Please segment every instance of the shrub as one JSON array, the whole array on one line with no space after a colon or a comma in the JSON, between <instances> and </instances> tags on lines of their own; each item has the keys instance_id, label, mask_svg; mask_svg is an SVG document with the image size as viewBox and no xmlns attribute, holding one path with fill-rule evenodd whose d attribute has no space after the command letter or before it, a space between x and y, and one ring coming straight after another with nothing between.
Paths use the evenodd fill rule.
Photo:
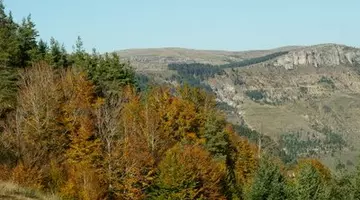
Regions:
<instances>
[{"instance_id":1,"label":"shrub","mask_svg":"<svg viewBox=\"0 0 360 200\"><path fill-rule=\"evenodd\" d=\"M258 101L263 99L267 96L266 95L263 90L249 90L244 93L250 98L255 101Z\"/></svg>"}]
</instances>

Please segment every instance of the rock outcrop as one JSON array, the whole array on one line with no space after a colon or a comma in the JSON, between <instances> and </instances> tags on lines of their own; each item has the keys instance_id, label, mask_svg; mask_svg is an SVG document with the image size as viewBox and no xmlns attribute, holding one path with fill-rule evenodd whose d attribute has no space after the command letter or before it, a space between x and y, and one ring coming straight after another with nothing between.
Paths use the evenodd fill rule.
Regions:
<instances>
[{"instance_id":1,"label":"rock outcrop","mask_svg":"<svg viewBox=\"0 0 360 200\"><path fill-rule=\"evenodd\" d=\"M360 52L358 49L345 46L341 45L331 44L327 44L325 45L320 45L309 47L304 48L299 50L291 51L287 54L278 58L274 63L275 66L282 66L286 69L293 69L298 65L308 65L316 67L323 66L334 66L342 64L352 64L355 62L360 63Z\"/></svg>"}]
</instances>

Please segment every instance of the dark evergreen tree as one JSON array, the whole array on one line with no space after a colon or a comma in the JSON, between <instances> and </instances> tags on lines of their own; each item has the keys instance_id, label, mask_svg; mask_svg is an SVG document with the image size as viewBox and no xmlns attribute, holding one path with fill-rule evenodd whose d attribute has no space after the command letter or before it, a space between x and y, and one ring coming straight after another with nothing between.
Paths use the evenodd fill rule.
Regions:
<instances>
[{"instance_id":1,"label":"dark evergreen tree","mask_svg":"<svg viewBox=\"0 0 360 200\"><path fill-rule=\"evenodd\" d=\"M248 194L248 199L255 200L280 200L287 199L285 178L281 172L279 166L277 165L266 156L261 159L259 168L254 178L253 184L251 186L250 190Z\"/></svg>"},{"instance_id":2,"label":"dark evergreen tree","mask_svg":"<svg viewBox=\"0 0 360 200\"><path fill-rule=\"evenodd\" d=\"M51 38L50 41L50 62L55 68L59 68L66 67L69 65L68 58L68 56L65 48L64 45L60 45L60 43L53 38Z\"/></svg>"},{"instance_id":3,"label":"dark evergreen tree","mask_svg":"<svg viewBox=\"0 0 360 200\"><path fill-rule=\"evenodd\" d=\"M353 182L354 178L353 178L351 173L340 173L342 174L335 175L332 182L325 186L329 189L327 190L331 190L329 196L330 198L328 199L339 200L337 199L351 200L355 199L354 197L354 193L356 190L355 186Z\"/></svg>"},{"instance_id":4,"label":"dark evergreen tree","mask_svg":"<svg viewBox=\"0 0 360 200\"><path fill-rule=\"evenodd\" d=\"M104 94L111 94L118 93L121 87L127 85L135 85L135 74L129 62L121 62L119 57L116 53L110 54L107 53L103 56L97 55L92 58L93 65L87 65L87 70L90 78L97 86L97 92Z\"/></svg>"},{"instance_id":5,"label":"dark evergreen tree","mask_svg":"<svg viewBox=\"0 0 360 200\"><path fill-rule=\"evenodd\" d=\"M47 43L41 39L40 40L38 43L37 58L37 60L47 60L48 58L49 48Z\"/></svg>"},{"instance_id":6,"label":"dark evergreen tree","mask_svg":"<svg viewBox=\"0 0 360 200\"><path fill-rule=\"evenodd\" d=\"M83 44L82 40L80 36L78 36L75 46L73 46L73 53L71 57L71 62L76 66L74 67L82 68L86 68L87 65L89 65L89 56L86 52L83 46Z\"/></svg>"},{"instance_id":7,"label":"dark evergreen tree","mask_svg":"<svg viewBox=\"0 0 360 200\"><path fill-rule=\"evenodd\" d=\"M17 83L17 72L12 68L16 66L17 61L16 56L19 49L18 41L17 36L17 32L18 26L13 20L11 11L8 16L5 12L5 8L2 0L0 0L0 81L0 118L3 119L5 114L10 110L14 108L17 88L16 81Z\"/></svg>"},{"instance_id":8,"label":"dark evergreen tree","mask_svg":"<svg viewBox=\"0 0 360 200\"><path fill-rule=\"evenodd\" d=\"M222 160L226 160L225 159L227 155L229 146L229 142L228 135L225 133L224 128L227 122L223 119L218 119L214 112L214 115L209 116L205 124L205 127L204 136L206 139L205 147L209 152L213 154L214 157Z\"/></svg>"},{"instance_id":9,"label":"dark evergreen tree","mask_svg":"<svg viewBox=\"0 0 360 200\"><path fill-rule=\"evenodd\" d=\"M59 42L57 41L52 37L50 40L50 51L51 63L57 67L59 67L59 66L58 62L59 63L61 59L61 48Z\"/></svg>"},{"instance_id":10,"label":"dark evergreen tree","mask_svg":"<svg viewBox=\"0 0 360 200\"><path fill-rule=\"evenodd\" d=\"M302 166L300 166L300 170L295 179L294 186L291 197L293 198L291 199L306 200L324 200L329 199L330 190L327 189L325 185L330 183L326 183L324 179L320 173L313 165L309 164L305 164Z\"/></svg>"},{"instance_id":11,"label":"dark evergreen tree","mask_svg":"<svg viewBox=\"0 0 360 200\"><path fill-rule=\"evenodd\" d=\"M8 17L5 12L5 8L1 0L0 2L0 67L15 67L17 63L16 55L18 54L19 49L18 38L17 33L18 25L13 21L11 11Z\"/></svg>"},{"instance_id":12,"label":"dark evergreen tree","mask_svg":"<svg viewBox=\"0 0 360 200\"><path fill-rule=\"evenodd\" d=\"M22 23L19 28L18 33L19 46L18 59L18 66L21 67L31 66L32 62L36 57L37 51L37 49L38 51L36 38L38 37L38 32L35 28L35 24L33 23L31 19L31 15L27 16L29 17L23 19Z\"/></svg>"},{"instance_id":13,"label":"dark evergreen tree","mask_svg":"<svg viewBox=\"0 0 360 200\"><path fill-rule=\"evenodd\" d=\"M68 67L69 65L69 61L67 52L65 47L64 44L61 46L61 51L60 51L61 53L61 57L59 65L63 67Z\"/></svg>"}]
</instances>

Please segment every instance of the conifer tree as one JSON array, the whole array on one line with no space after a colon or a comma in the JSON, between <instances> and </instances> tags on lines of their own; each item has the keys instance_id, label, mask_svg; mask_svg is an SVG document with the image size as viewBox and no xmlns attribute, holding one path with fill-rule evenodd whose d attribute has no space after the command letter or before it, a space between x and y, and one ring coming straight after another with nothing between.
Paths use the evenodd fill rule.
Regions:
<instances>
[{"instance_id":1,"label":"conifer tree","mask_svg":"<svg viewBox=\"0 0 360 200\"><path fill-rule=\"evenodd\" d=\"M67 57L67 53L65 49L64 45L60 45L60 43L53 38L51 38L50 41L50 63L56 68L62 68L67 67L68 63Z\"/></svg>"},{"instance_id":2,"label":"conifer tree","mask_svg":"<svg viewBox=\"0 0 360 200\"><path fill-rule=\"evenodd\" d=\"M329 192L326 187L326 184L328 184L320 172L310 163L301 163L301 165L298 173L296 176L294 185L292 198L300 200L307 199L322 200L329 199Z\"/></svg>"},{"instance_id":3,"label":"conifer tree","mask_svg":"<svg viewBox=\"0 0 360 200\"><path fill-rule=\"evenodd\" d=\"M135 74L132 68L128 62L124 62L120 61L119 57L116 53L110 54L107 53L103 56L94 57L99 61L96 65L92 65L92 67L87 69L90 78L97 86L97 92L103 94L114 94L119 92L121 87L128 85L132 85L135 84Z\"/></svg>"},{"instance_id":4,"label":"conifer tree","mask_svg":"<svg viewBox=\"0 0 360 200\"><path fill-rule=\"evenodd\" d=\"M47 43L41 39L40 39L37 46L38 46L37 53L36 61L49 61L49 47Z\"/></svg>"},{"instance_id":5,"label":"conifer tree","mask_svg":"<svg viewBox=\"0 0 360 200\"><path fill-rule=\"evenodd\" d=\"M272 161L267 157L263 157L260 161L259 169L256 173L254 179L247 197L252 200L280 200L287 199L285 178L281 172L279 166Z\"/></svg>"},{"instance_id":6,"label":"conifer tree","mask_svg":"<svg viewBox=\"0 0 360 200\"><path fill-rule=\"evenodd\" d=\"M26 67L31 65L33 60L36 59L37 49L37 43L36 39L38 36L38 32L35 28L35 24L33 23L31 19L31 15L27 16L29 17L23 19L22 23L19 28L18 33L19 46L18 59L18 66L21 67Z\"/></svg>"},{"instance_id":7,"label":"conifer tree","mask_svg":"<svg viewBox=\"0 0 360 200\"><path fill-rule=\"evenodd\" d=\"M5 8L3 3L2 0L0 2L0 66L1 68L8 67L17 67L18 61L17 57L19 50L19 42L17 33L18 27L18 25L13 21L11 12L10 12L8 17L5 12Z\"/></svg>"},{"instance_id":8,"label":"conifer tree","mask_svg":"<svg viewBox=\"0 0 360 200\"><path fill-rule=\"evenodd\" d=\"M76 42L75 46L73 46L73 53L71 57L71 62L76 66L74 67L80 68L85 71L87 71L89 67L88 65L90 64L88 59L89 55L86 52L83 45L83 42L80 36L78 36Z\"/></svg>"}]
</instances>

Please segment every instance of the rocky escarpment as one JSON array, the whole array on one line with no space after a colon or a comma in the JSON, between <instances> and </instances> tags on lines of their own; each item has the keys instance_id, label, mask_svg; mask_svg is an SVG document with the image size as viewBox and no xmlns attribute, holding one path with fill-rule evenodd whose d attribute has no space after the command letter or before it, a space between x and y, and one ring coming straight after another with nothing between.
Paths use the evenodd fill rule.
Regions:
<instances>
[{"instance_id":1,"label":"rocky escarpment","mask_svg":"<svg viewBox=\"0 0 360 200\"><path fill-rule=\"evenodd\" d=\"M303 140L308 142L317 141L313 147L303 150L301 141L296 148L301 147L302 153L309 150L331 162L335 163L335 159L352 159L351 155L357 155L360 150L356 148L360 143L360 125L357 120L360 113L360 49L339 45L327 44L296 49L290 51L286 54L264 62L244 67L240 67L224 70L226 72L210 78L206 81L216 94L219 101L225 103L233 108L229 119L234 118L233 122L241 122L252 128L281 141L293 137L291 141ZM342 157L333 157L333 152L341 152ZM291 143L287 148L292 148L295 144ZM301 138L304 136L312 136L308 139Z\"/></svg>"},{"instance_id":2,"label":"rocky escarpment","mask_svg":"<svg viewBox=\"0 0 360 200\"><path fill-rule=\"evenodd\" d=\"M248 98L261 102L272 104L281 104L286 102L325 96L335 92L360 93L360 77L358 72L360 68L360 50L355 48L339 45L328 44L314 46L291 51L286 54L269 61L246 67L239 68L227 69L225 74L219 75L216 78L210 79L209 84L218 95L218 98L230 105L238 106L239 99Z\"/></svg>"},{"instance_id":3,"label":"rocky escarpment","mask_svg":"<svg viewBox=\"0 0 360 200\"><path fill-rule=\"evenodd\" d=\"M360 52L358 49L340 45L330 44L325 45L319 45L305 48L294 51L289 52L288 54L277 59L274 63L275 66L282 66L288 69L292 69L298 65L307 65L316 67L323 66L334 66L343 64L347 64L360 63Z\"/></svg>"}]
</instances>

